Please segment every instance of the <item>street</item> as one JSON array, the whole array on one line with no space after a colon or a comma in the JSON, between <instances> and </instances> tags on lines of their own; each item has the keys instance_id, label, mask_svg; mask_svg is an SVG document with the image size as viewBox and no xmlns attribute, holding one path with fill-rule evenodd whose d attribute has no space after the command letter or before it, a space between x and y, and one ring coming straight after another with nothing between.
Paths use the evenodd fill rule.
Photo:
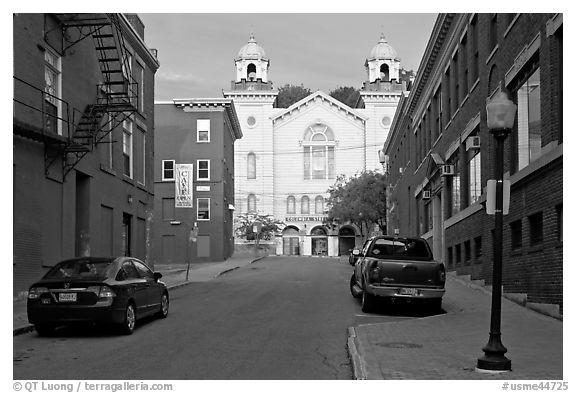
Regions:
<instances>
[{"instance_id":1,"label":"street","mask_svg":"<svg viewBox=\"0 0 576 393\"><path fill-rule=\"evenodd\" d=\"M171 308L167 320L140 320L132 336L118 335L114 330L90 327L61 329L52 337L39 337L35 332L14 337L14 379L114 379L257 380L278 379L301 380L352 380L352 370L346 347L348 326L414 319L426 315L420 310L387 310L374 314L363 314L359 302L350 295L348 287L352 267L343 260L332 258L290 257L270 257L226 274L209 282L194 283L171 292Z\"/></svg>"}]
</instances>

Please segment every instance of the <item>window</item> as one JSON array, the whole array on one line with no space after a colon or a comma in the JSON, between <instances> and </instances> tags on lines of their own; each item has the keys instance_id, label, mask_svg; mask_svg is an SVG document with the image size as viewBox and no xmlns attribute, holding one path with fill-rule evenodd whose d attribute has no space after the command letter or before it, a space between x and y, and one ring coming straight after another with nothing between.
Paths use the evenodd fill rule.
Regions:
<instances>
[{"instance_id":1,"label":"window","mask_svg":"<svg viewBox=\"0 0 576 393\"><path fill-rule=\"evenodd\" d=\"M53 133L60 135L62 134L62 126L60 120L62 114L61 101L61 57L47 47L44 53L45 67L45 83L44 87L45 95L45 105L46 103L44 118L45 116L44 124L47 131Z\"/></svg>"},{"instance_id":2,"label":"window","mask_svg":"<svg viewBox=\"0 0 576 393\"><path fill-rule=\"evenodd\" d=\"M315 213L318 214L324 214L324 198L321 196L317 196L315 199Z\"/></svg>"},{"instance_id":3,"label":"window","mask_svg":"<svg viewBox=\"0 0 576 393\"><path fill-rule=\"evenodd\" d=\"M530 246L537 245L543 242L543 212L539 212L530 216L529 215L530 237Z\"/></svg>"},{"instance_id":4,"label":"window","mask_svg":"<svg viewBox=\"0 0 576 393\"><path fill-rule=\"evenodd\" d=\"M249 194L248 197L247 201L247 205L248 213L255 213L257 212L256 201L256 196L253 194Z\"/></svg>"},{"instance_id":5,"label":"window","mask_svg":"<svg viewBox=\"0 0 576 393\"><path fill-rule=\"evenodd\" d=\"M456 52L452 60L452 66L451 66L453 82L453 91L451 95L452 97L451 102L452 100L452 113L455 113L459 106L460 98L460 89L459 66L460 68L458 52Z\"/></svg>"},{"instance_id":6,"label":"window","mask_svg":"<svg viewBox=\"0 0 576 393\"><path fill-rule=\"evenodd\" d=\"M132 161L133 153L133 123L130 119L123 120L123 150L124 174L132 179L133 173L133 159Z\"/></svg>"},{"instance_id":7,"label":"window","mask_svg":"<svg viewBox=\"0 0 576 393\"><path fill-rule=\"evenodd\" d=\"M440 85L436 91L434 98L434 114L435 118L434 131L435 138L436 140L443 131L442 122L442 86Z\"/></svg>"},{"instance_id":8,"label":"window","mask_svg":"<svg viewBox=\"0 0 576 393\"><path fill-rule=\"evenodd\" d=\"M471 259L471 244L470 240L466 240L464 243L464 251L466 265L467 263L468 265Z\"/></svg>"},{"instance_id":9,"label":"window","mask_svg":"<svg viewBox=\"0 0 576 393\"><path fill-rule=\"evenodd\" d=\"M490 50L493 50L497 45L498 36L497 38L498 29L498 13L494 13L490 15L489 35L488 40L489 38L489 46Z\"/></svg>"},{"instance_id":10,"label":"window","mask_svg":"<svg viewBox=\"0 0 576 393\"><path fill-rule=\"evenodd\" d=\"M454 165L454 175L449 177L448 184L450 191L451 204L450 216L457 214L461 209L461 186L460 169L458 152L449 160L450 164Z\"/></svg>"},{"instance_id":11,"label":"window","mask_svg":"<svg viewBox=\"0 0 576 393\"><path fill-rule=\"evenodd\" d=\"M482 238L481 236L474 238L474 243L475 255L476 261L479 262L479 260L482 256Z\"/></svg>"},{"instance_id":12,"label":"window","mask_svg":"<svg viewBox=\"0 0 576 393\"><path fill-rule=\"evenodd\" d=\"M511 249L514 250L521 249L522 247L522 220L518 220L514 222L513 221L510 225L511 237Z\"/></svg>"},{"instance_id":13,"label":"window","mask_svg":"<svg viewBox=\"0 0 576 393\"><path fill-rule=\"evenodd\" d=\"M541 133L540 68L537 67L515 93L518 107L517 112L517 126L518 130L515 141L516 145L515 154L516 169L520 170L541 156L541 151L542 137Z\"/></svg>"},{"instance_id":14,"label":"window","mask_svg":"<svg viewBox=\"0 0 576 393\"><path fill-rule=\"evenodd\" d=\"M254 153L249 153L247 157L247 178L250 179L256 179L256 157Z\"/></svg>"},{"instance_id":15,"label":"window","mask_svg":"<svg viewBox=\"0 0 576 393\"><path fill-rule=\"evenodd\" d=\"M459 52L460 53L459 57L461 65L461 86L462 84L460 101L464 100L468 93L468 80L469 76L468 63L467 34L465 34L461 42Z\"/></svg>"},{"instance_id":16,"label":"window","mask_svg":"<svg viewBox=\"0 0 576 393\"><path fill-rule=\"evenodd\" d=\"M128 80L130 80L132 75L132 55L129 50L125 50L125 58L122 59L122 73L124 77Z\"/></svg>"},{"instance_id":17,"label":"window","mask_svg":"<svg viewBox=\"0 0 576 393\"><path fill-rule=\"evenodd\" d=\"M308 127L305 133L303 142L304 154L304 179L331 179L335 178L334 160L334 150L335 144L334 135L331 129L327 126L319 122Z\"/></svg>"},{"instance_id":18,"label":"window","mask_svg":"<svg viewBox=\"0 0 576 393\"><path fill-rule=\"evenodd\" d=\"M173 181L175 178L175 160L162 160L162 181Z\"/></svg>"},{"instance_id":19,"label":"window","mask_svg":"<svg viewBox=\"0 0 576 393\"><path fill-rule=\"evenodd\" d=\"M209 143L210 141L210 119L197 119L197 142L202 143Z\"/></svg>"},{"instance_id":20,"label":"window","mask_svg":"<svg viewBox=\"0 0 576 393\"><path fill-rule=\"evenodd\" d=\"M197 198L197 220L206 221L210 220L210 198Z\"/></svg>"},{"instance_id":21,"label":"window","mask_svg":"<svg viewBox=\"0 0 576 393\"><path fill-rule=\"evenodd\" d=\"M456 259L456 264L459 265L460 265L462 260L461 259L461 244L457 244L455 247Z\"/></svg>"},{"instance_id":22,"label":"window","mask_svg":"<svg viewBox=\"0 0 576 393\"><path fill-rule=\"evenodd\" d=\"M303 196L301 200L301 214L309 214L310 212L310 200L308 196Z\"/></svg>"},{"instance_id":23,"label":"window","mask_svg":"<svg viewBox=\"0 0 576 393\"><path fill-rule=\"evenodd\" d=\"M154 278L154 275L152 271L147 267L143 264L135 260L134 259L133 263L141 278L152 279Z\"/></svg>"},{"instance_id":24,"label":"window","mask_svg":"<svg viewBox=\"0 0 576 393\"><path fill-rule=\"evenodd\" d=\"M481 172L481 157L480 150L472 149L467 152L472 156L468 164L468 171L469 169L468 178L468 201L469 205L470 205L478 201L482 193Z\"/></svg>"},{"instance_id":25,"label":"window","mask_svg":"<svg viewBox=\"0 0 576 393\"><path fill-rule=\"evenodd\" d=\"M293 196L289 196L287 199L287 214L295 214L295 197Z\"/></svg>"},{"instance_id":26,"label":"window","mask_svg":"<svg viewBox=\"0 0 576 393\"><path fill-rule=\"evenodd\" d=\"M116 280L121 281L132 279L136 279L140 278L138 272L132 262L125 262L120 270L117 275Z\"/></svg>"},{"instance_id":27,"label":"window","mask_svg":"<svg viewBox=\"0 0 576 393\"><path fill-rule=\"evenodd\" d=\"M444 103L444 112L445 116L444 123L446 125L450 122L452 114L452 90L451 83L450 68L448 68L444 76L444 81L445 87L443 103Z\"/></svg>"},{"instance_id":28,"label":"window","mask_svg":"<svg viewBox=\"0 0 576 393\"><path fill-rule=\"evenodd\" d=\"M471 44L470 48L471 52L471 78L472 84L478 79L479 75L479 44L478 37L479 39L478 26L478 18L476 14L472 20L470 25L471 37Z\"/></svg>"},{"instance_id":29,"label":"window","mask_svg":"<svg viewBox=\"0 0 576 393\"><path fill-rule=\"evenodd\" d=\"M210 180L210 160L206 160L205 159L201 160L197 160L197 180L201 181L205 181Z\"/></svg>"},{"instance_id":30,"label":"window","mask_svg":"<svg viewBox=\"0 0 576 393\"><path fill-rule=\"evenodd\" d=\"M145 185L146 155L146 134L143 129L137 126L137 136L136 141L137 145L136 154L136 158L137 164L135 169L136 179L139 184Z\"/></svg>"},{"instance_id":31,"label":"window","mask_svg":"<svg viewBox=\"0 0 576 393\"><path fill-rule=\"evenodd\" d=\"M162 198L162 220L167 221L171 221L175 219L175 199L173 198Z\"/></svg>"}]
</instances>

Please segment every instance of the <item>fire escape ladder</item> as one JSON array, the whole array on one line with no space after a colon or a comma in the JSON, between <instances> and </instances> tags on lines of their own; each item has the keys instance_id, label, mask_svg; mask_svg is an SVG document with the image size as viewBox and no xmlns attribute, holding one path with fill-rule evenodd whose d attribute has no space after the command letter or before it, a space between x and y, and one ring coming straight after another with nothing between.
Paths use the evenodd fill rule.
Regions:
<instances>
[{"instance_id":1,"label":"fire escape ladder","mask_svg":"<svg viewBox=\"0 0 576 393\"><path fill-rule=\"evenodd\" d=\"M97 85L96 103L87 106L80 115L73 132L65 149L64 170L64 178L74 168L85 155L94 150L115 127L137 111L138 93L137 84L131 74L130 57L124 41L123 28L118 14L106 14L104 18L85 18L86 25L81 23L82 19L75 18L73 27L89 28L94 42L98 61L102 76L102 83Z\"/></svg>"}]
</instances>

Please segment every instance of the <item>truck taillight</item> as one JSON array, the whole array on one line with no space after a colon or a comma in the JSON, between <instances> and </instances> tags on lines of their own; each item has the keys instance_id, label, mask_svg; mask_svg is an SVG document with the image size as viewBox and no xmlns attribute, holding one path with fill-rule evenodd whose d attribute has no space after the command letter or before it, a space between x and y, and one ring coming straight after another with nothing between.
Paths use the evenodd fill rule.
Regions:
<instances>
[{"instance_id":1,"label":"truck taillight","mask_svg":"<svg viewBox=\"0 0 576 393\"><path fill-rule=\"evenodd\" d=\"M374 263L370 266L369 270L368 275L369 282L379 282L381 281L380 274L381 276L381 271L379 266L378 263Z\"/></svg>"},{"instance_id":2,"label":"truck taillight","mask_svg":"<svg viewBox=\"0 0 576 393\"><path fill-rule=\"evenodd\" d=\"M439 280L441 283L445 283L446 279L446 274L445 269L443 265L441 265L439 269L438 276Z\"/></svg>"}]
</instances>

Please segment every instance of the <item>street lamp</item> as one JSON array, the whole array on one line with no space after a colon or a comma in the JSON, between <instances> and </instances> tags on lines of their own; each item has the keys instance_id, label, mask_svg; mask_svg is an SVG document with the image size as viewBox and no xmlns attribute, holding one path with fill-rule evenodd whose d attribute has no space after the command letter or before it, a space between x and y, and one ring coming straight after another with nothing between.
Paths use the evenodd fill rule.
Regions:
<instances>
[{"instance_id":1,"label":"street lamp","mask_svg":"<svg viewBox=\"0 0 576 393\"><path fill-rule=\"evenodd\" d=\"M478 358L477 369L492 372L503 372L511 370L511 360L504 355L507 351L501 341L501 307L502 285L502 244L503 222L503 186L504 164L504 141L511 132L513 127L517 106L510 100L504 92L500 92L486 104L487 118L487 125L496 142L495 158L496 164L495 168L496 184L495 213L493 277L492 285L491 321L490 328L489 341L482 349L485 353L483 357Z\"/></svg>"}]
</instances>

